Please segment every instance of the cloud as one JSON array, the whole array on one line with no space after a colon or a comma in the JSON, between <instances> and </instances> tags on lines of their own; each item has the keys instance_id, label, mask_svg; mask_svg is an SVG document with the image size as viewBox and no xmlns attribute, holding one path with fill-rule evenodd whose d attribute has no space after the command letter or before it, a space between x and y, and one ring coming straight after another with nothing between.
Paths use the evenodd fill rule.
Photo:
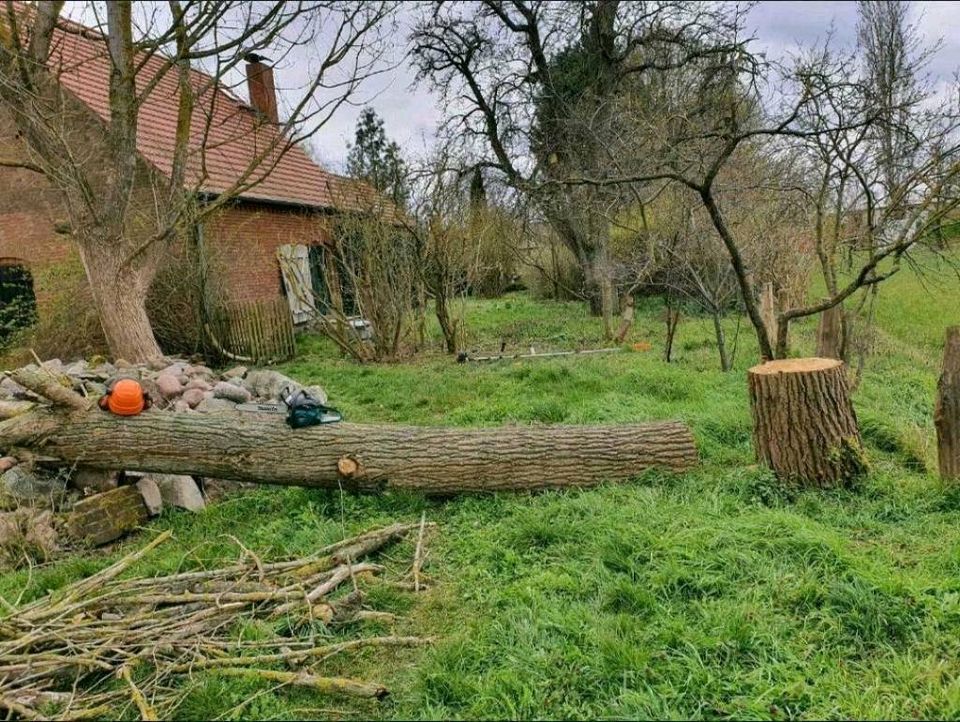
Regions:
<instances>
[{"instance_id":1,"label":"cloud","mask_svg":"<svg viewBox=\"0 0 960 722\"><path fill-rule=\"evenodd\" d=\"M856 39L857 8L855 2L768 2L760 2L749 14L747 27L756 37L755 48L763 51L773 58L782 58L802 47L822 42L832 30L832 45L851 49ZM424 137L431 138L442 113L434 96L425 89L411 89L415 73L408 62L402 62L393 71L370 84L369 103L384 119L388 134L406 149L421 148ZM928 66L933 80L940 87L946 86L960 62L960 2L919 2L914 4L919 28L929 42L942 40L943 46ZM321 157L335 165L341 164L346 155L346 143L351 139L360 108L351 108L341 114L313 140ZM406 49L401 41L409 31L412 10L403 10L399 23L404 33L397 33L398 41L395 53L402 56Z\"/></svg>"}]
</instances>

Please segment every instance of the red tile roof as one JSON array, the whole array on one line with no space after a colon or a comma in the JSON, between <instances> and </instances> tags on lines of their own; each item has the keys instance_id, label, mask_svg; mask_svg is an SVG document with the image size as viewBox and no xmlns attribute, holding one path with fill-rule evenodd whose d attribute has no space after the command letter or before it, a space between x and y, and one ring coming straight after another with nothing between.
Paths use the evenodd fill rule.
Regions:
<instances>
[{"instance_id":1,"label":"red tile roof","mask_svg":"<svg viewBox=\"0 0 960 722\"><path fill-rule=\"evenodd\" d=\"M232 189L239 181L247 186L239 195L245 199L295 204L310 207L354 211L372 211L384 201L368 184L328 172L312 160L301 145L278 141L280 127L262 121L253 109L218 85L214 87L210 75L194 70L191 75L197 101L192 120L187 182L202 191L217 194ZM56 35L49 66L59 74L61 84L105 121L109 121L109 84L110 62L105 41L101 33L64 21ZM143 158L162 173L170 175L174 150L179 92L176 70L166 72L144 100L139 111L137 147ZM138 76L138 86L141 90L163 67L166 59L156 55L147 60ZM256 160L272 143L274 148L258 166Z\"/></svg>"}]
</instances>

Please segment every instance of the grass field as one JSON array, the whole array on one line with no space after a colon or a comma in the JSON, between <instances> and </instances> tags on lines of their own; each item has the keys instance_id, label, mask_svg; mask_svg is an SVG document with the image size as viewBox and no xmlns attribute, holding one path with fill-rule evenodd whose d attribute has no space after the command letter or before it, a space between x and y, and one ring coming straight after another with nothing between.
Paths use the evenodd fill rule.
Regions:
<instances>
[{"instance_id":1,"label":"grass field","mask_svg":"<svg viewBox=\"0 0 960 722\"><path fill-rule=\"evenodd\" d=\"M877 317L883 332L855 400L873 470L857 490L801 493L784 489L753 463L744 372L757 356L749 327L740 328L735 371L721 374L707 321L689 318L679 328L675 364L661 361L662 330L656 303L641 304L631 341L649 340L653 350L581 358L458 365L437 352L410 364L358 366L336 356L320 339L304 339L299 357L283 369L307 382L321 383L349 419L440 425L619 422L680 417L692 425L701 452L702 468L682 476L648 474L632 483L593 490L433 501L409 496L358 497L296 489L265 489L230 499L198 516L166 512L150 529L174 529L176 540L137 568L144 574L237 557L231 533L265 559L305 552L348 533L393 520L417 521L422 511L439 524L426 571L439 583L424 595L381 591L377 607L402 614L397 632L436 635L440 642L426 650L362 654L340 662L343 673L382 680L394 690L387 702L366 706L209 674L197 674L177 715L183 718L623 718L884 718L960 716L960 490L942 487L935 477L932 408L943 326L960 319L960 284L942 268L935 292L909 270L893 278L882 290ZM599 346L599 324L577 304L536 302L523 295L468 303L471 350L496 350L502 337L516 350ZM0 595L28 600L103 565L144 541L142 536L107 554L76 556L37 570L0 575ZM794 330L795 353L811 352L812 326L807 322Z\"/></svg>"}]
</instances>

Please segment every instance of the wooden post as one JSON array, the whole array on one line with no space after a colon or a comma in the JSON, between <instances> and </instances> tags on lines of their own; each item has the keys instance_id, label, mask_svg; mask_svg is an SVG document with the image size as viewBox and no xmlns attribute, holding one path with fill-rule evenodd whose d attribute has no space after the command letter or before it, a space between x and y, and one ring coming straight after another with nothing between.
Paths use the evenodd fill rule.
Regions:
<instances>
[{"instance_id":1,"label":"wooden post","mask_svg":"<svg viewBox=\"0 0 960 722\"><path fill-rule=\"evenodd\" d=\"M750 398L754 424L753 441L758 460L773 469L779 477L814 486L827 487L845 485L865 473L867 468L843 362L824 358L781 359L755 366L748 371Z\"/></svg>"},{"instance_id":2,"label":"wooden post","mask_svg":"<svg viewBox=\"0 0 960 722\"><path fill-rule=\"evenodd\" d=\"M777 343L777 333L776 304L774 291L772 283L768 282L763 285L761 293L760 304L760 312L768 338L771 347L775 348Z\"/></svg>"},{"instance_id":3,"label":"wooden post","mask_svg":"<svg viewBox=\"0 0 960 722\"><path fill-rule=\"evenodd\" d=\"M822 358L843 359L843 310L842 305L837 305L827 309L821 313L816 336L816 356Z\"/></svg>"},{"instance_id":4,"label":"wooden post","mask_svg":"<svg viewBox=\"0 0 960 722\"><path fill-rule=\"evenodd\" d=\"M941 478L945 480L954 480L960 478L960 326L952 326L947 328L941 375L939 380L934 419L937 434L939 470Z\"/></svg>"}]
</instances>

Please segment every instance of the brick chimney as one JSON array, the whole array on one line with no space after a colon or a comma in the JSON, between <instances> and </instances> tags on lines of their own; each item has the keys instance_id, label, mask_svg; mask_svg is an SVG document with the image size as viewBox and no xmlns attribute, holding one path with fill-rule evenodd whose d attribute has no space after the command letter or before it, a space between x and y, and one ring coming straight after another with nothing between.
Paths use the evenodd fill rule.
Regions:
<instances>
[{"instance_id":1,"label":"brick chimney","mask_svg":"<svg viewBox=\"0 0 960 722\"><path fill-rule=\"evenodd\" d=\"M277 101L272 68L264 63L265 58L255 53L249 53L245 56L246 64L246 72L250 105L265 119L275 124L279 122Z\"/></svg>"}]
</instances>

